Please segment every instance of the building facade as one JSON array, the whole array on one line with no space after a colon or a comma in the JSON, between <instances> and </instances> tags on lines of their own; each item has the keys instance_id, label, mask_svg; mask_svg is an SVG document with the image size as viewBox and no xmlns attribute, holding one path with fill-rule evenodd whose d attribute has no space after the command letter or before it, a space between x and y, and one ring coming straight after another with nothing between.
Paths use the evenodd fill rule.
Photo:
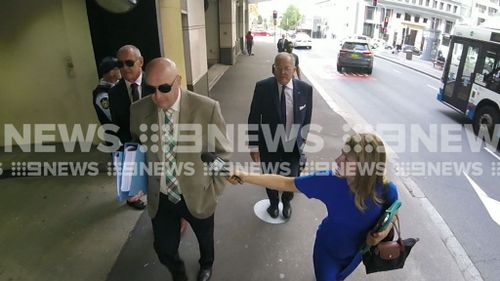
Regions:
<instances>
[{"instance_id":1,"label":"building facade","mask_svg":"<svg viewBox=\"0 0 500 281\"><path fill-rule=\"evenodd\" d=\"M84 128L98 123L92 104L92 92L98 81L97 63L105 56L115 55L118 48L126 44L133 44L141 49L145 62L159 56L165 56L174 60L182 77L183 87L209 96L208 79L208 68L214 64L234 64L243 47L244 32L247 28L248 0L141 0L137 1L101 0L59 0L27 1L5 0L0 3L0 17L7 28L0 29L0 59L3 64L0 85L0 120L5 124L11 124L19 130L26 124L38 123L72 125L79 124ZM4 145L4 130L0 130L0 146Z\"/></svg>"}]
</instances>

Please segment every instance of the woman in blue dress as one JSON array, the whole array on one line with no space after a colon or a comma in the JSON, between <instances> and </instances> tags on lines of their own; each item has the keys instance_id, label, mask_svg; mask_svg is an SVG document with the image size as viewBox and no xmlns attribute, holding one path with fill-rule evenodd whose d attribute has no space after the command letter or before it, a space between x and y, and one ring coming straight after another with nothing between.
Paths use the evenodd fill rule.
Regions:
<instances>
[{"instance_id":1,"label":"woman in blue dress","mask_svg":"<svg viewBox=\"0 0 500 281\"><path fill-rule=\"evenodd\" d=\"M383 206L390 206L398 197L396 186L392 183L385 180L386 155L383 143L378 137L372 134L357 134L350 137L345 144L341 154L336 160L337 167L336 171L323 171L308 175L294 178L268 174L264 175L235 171L234 175L239 177L241 181L275 189L281 191L303 192L308 198L320 199L326 206L328 214L317 230L313 253L314 268L317 281L323 281L344 280L356 267L360 261L358 253L359 248L365 240L369 245L375 245L386 237L392 226L379 233L370 233L370 229L375 225L383 210ZM228 180L234 184L237 182L233 176Z\"/></svg>"}]
</instances>

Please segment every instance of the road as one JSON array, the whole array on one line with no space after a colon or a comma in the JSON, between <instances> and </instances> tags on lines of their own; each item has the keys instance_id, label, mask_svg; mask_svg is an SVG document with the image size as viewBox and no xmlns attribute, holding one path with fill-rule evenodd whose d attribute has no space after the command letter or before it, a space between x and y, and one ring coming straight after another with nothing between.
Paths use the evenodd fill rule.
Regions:
<instances>
[{"instance_id":1,"label":"road","mask_svg":"<svg viewBox=\"0 0 500 281\"><path fill-rule=\"evenodd\" d=\"M496 280L500 274L500 215L500 153L475 141L472 132L462 124L467 123L464 117L436 100L437 90L440 86L440 81L407 68L376 57L372 76L354 72L340 74L336 70L336 56L338 52L338 44L328 40L316 40L311 50L293 50L300 57L300 66L314 86L332 99L345 116L352 119L351 124L369 124L379 132L395 152L395 163L400 173L406 173L420 188L444 219L485 280ZM396 128L402 137L395 141Z\"/></svg>"}]
</instances>

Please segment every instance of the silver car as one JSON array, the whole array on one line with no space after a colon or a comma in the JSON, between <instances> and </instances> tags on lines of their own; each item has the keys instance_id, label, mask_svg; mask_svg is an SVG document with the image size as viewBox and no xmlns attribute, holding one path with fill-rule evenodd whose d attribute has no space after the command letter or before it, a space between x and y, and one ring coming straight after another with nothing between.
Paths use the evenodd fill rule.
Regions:
<instances>
[{"instance_id":1,"label":"silver car","mask_svg":"<svg viewBox=\"0 0 500 281\"><path fill-rule=\"evenodd\" d=\"M367 41L363 40L350 40L344 42L340 51L339 52L337 60L337 71L342 73L343 67L358 68L362 68L368 74L372 74L373 64L373 54L371 50Z\"/></svg>"}]
</instances>

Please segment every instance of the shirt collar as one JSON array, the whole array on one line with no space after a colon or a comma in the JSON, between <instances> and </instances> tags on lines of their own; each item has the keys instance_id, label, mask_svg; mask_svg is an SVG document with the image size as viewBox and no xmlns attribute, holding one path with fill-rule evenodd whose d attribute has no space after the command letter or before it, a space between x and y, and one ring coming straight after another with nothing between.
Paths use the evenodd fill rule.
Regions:
<instances>
[{"instance_id":1,"label":"shirt collar","mask_svg":"<svg viewBox=\"0 0 500 281\"><path fill-rule=\"evenodd\" d=\"M287 89L289 89L293 90L293 78L288 82L289 83L285 85ZM282 85L278 82L277 81L278 87L278 88L281 92L281 89Z\"/></svg>"},{"instance_id":2,"label":"shirt collar","mask_svg":"<svg viewBox=\"0 0 500 281\"><path fill-rule=\"evenodd\" d=\"M125 82L128 89L130 89L132 83L134 83L138 85L139 87L139 89L142 83L142 71L138 78L134 82L130 82L124 79Z\"/></svg>"}]
</instances>

